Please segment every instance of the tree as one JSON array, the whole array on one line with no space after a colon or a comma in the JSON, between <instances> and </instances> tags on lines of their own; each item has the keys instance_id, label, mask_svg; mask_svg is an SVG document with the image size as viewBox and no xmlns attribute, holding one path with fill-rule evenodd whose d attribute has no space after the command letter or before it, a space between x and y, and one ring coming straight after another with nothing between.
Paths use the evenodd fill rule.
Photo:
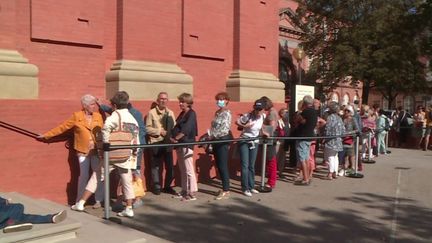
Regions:
<instances>
[{"instance_id":1,"label":"tree","mask_svg":"<svg viewBox=\"0 0 432 243\"><path fill-rule=\"evenodd\" d=\"M419 14L415 10L424 8L424 1L406 0L304 0L299 2L297 13L296 24L303 29L302 46L306 52L312 59L310 70L316 77L321 79L326 86L331 88L336 86L341 82L348 82L353 85L363 84L362 103L367 104L370 88L375 87L389 100L394 100L400 91L415 91L426 87L425 72L425 62L420 58L429 55L424 47L425 39L424 33L426 26L419 24Z\"/></svg>"}]
</instances>

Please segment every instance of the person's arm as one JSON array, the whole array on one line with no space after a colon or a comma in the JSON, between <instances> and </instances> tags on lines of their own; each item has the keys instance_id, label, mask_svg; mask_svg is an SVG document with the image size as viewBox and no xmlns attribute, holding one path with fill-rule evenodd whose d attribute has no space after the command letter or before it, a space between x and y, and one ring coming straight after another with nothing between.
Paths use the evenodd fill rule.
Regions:
<instances>
[{"instance_id":1,"label":"person's arm","mask_svg":"<svg viewBox=\"0 0 432 243\"><path fill-rule=\"evenodd\" d=\"M155 119L152 113L153 112L149 112L146 118L146 131L149 136L154 137L159 137L161 134L161 130L160 128L156 128L154 127L154 123Z\"/></svg>"},{"instance_id":2,"label":"person's arm","mask_svg":"<svg viewBox=\"0 0 432 243\"><path fill-rule=\"evenodd\" d=\"M104 104L99 104L99 106L100 110L106 113L111 114L113 113L113 111L112 107L109 106Z\"/></svg>"},{"instance_id":3,"label":"person's arm","mask_svg":"<svg viewBox=\"0 0 432 243\"><path fill-rule=\"evenodd\" d=\"M61 134L74 127L76 121L75 116L76 115L72 115L72 116L61 124L47 132L42 135L39 136L40 138L49 139L56 136Z\"/></svg>"},{"instance_id":4,"label":"person's arm","mask_svg":"<svg viewBox=\"0 0 432 243\"><path fill-rule=\"evenodd\" d=\"M119 120L118 115L115 111L111 116L107 118L102 129L102 134L103 142L105 143L109 143L109 138L112 131L113 131L119 126L118 122Z\"/></svg>"}]
</instances>

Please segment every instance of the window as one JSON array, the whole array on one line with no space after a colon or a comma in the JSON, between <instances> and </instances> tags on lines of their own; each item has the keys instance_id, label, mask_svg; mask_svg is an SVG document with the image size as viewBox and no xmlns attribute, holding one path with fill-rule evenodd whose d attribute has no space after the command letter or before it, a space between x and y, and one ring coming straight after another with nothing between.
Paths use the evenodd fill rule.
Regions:
<instances>
[{"instance_id":1,"label":"window","mask_svg":"<svg viewBox=\"0 0 432 243\"><path fill-rule=\"evenodd\" d=\"M383 96L382 105L382 109L386 110L389 108L388 104L389 106L389 101L385 98Z\"/></svg>"},{"instance_id":2,"label":"window","mask_svg":"<svg viewBox=\"0 0 432 243\"><path fill-rule=\"evenodd\" d=\"M339 98L337 93L333 93L331 97L331 101L338 102L339 102Z\"/></svg>"},{"instance_id":3,"label":"window","mask_svg":"<svg viewBox=\"0 0 432 243\"><path fill-rule=\"evenodd\" d=\"M358 96L356 95L354 95L353 100L353 102L357 100L359 100Z\"/></svg>"},{"instance_id":4,"label":"window","mask_svg":"<svg viewBox=\"0 0 432 243\"><path fill-rule=\"evenodd\" d=\"M412 114L413 114L414 110L414 100L413 96L406 96L405 98L404 96L403 105L403 109L407 111Z\"/></svg>"},{"instance_id":5,"label":"window","mask_svg":"<svg viewBox=\"0 0 432 243\"><path fill-rule=\"evenodd\" d=\"M344 94L342 102L342 105L348 105L349 103L349 96L346 92L346 94Z\"/></svg>"}]
</instances>

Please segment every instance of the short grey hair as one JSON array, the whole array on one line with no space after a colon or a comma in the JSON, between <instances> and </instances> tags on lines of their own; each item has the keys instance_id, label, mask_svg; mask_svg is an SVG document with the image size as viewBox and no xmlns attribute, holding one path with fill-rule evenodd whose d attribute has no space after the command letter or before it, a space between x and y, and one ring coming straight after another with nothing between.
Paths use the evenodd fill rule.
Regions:
<instances>
[{"instance_id":1,"label":"short grey hair","mask_svg":"<svg viewBox=\"0 0 432 243\"><path fill-rule=\"evenodd\" d=\"M313 104L313 100L312 96L308 95L305 95L303 98L303 103L308 106L312 105Z\"/></svg>"},{"instance_id":2,"label":"short grey hair","mask_svg":"<svg viewBox=\"0 0 432 243\"><path fill-rule=\"evenodd\" d=\"M93 95L87 94L81 97L81 104L84 105L88 105L93 102L97 100L96 99Z\"/></svg>"},{"instance_id":3,"label":"short grey hair","mask_svg":"<svg viewBox=\"0 0 432 243\"><path fill-rule=\"evenodd\" d=\"M334 101L332 101L328 104L329 112L330 114L334 113L338 113L340 109L340 107L338 103Z\"/></svg>"}]
</instances>

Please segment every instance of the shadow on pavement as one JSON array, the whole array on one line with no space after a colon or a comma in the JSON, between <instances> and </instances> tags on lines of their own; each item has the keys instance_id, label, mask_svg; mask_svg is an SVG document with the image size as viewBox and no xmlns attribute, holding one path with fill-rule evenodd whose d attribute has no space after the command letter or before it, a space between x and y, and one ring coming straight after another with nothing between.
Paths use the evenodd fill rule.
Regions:
<instances>
[{"instance_id":1,"label":"shadow on pavement","mask_svg":"<svg viewBox=\"0 0 432 243\"><path fill-rule=\"evenodd\" d=\"M391 229L388 223L392 221L394 213L394 198L368 193L356 193L348 197L339 197L334 200L345 202L344 207L339 210L324 210L314 207L300 207L304 218L302 223L297 223L289 213L276 210L265 205L264 200L253 201L241 198L231 198L231 205L223 205L215 203L202 203L188 202L177 210L172 209L163 205L152 203L146 204L149 213L136 213L134 220L123 220L123 224L150 234L175 242L391 242ZM430 226L432 215L430 210L415 205L416 201L405 199L400 199L398 209L397 230L405 233L396 237L396 242L420 242L425 239L432 239L432 233ZM356 204L352 208L372 207L380 212L381 222L369 218L360 211L347 208L351 204ZM301 204L301 202L285 202L296 204Z\"/></svg>"}]
</instances>

